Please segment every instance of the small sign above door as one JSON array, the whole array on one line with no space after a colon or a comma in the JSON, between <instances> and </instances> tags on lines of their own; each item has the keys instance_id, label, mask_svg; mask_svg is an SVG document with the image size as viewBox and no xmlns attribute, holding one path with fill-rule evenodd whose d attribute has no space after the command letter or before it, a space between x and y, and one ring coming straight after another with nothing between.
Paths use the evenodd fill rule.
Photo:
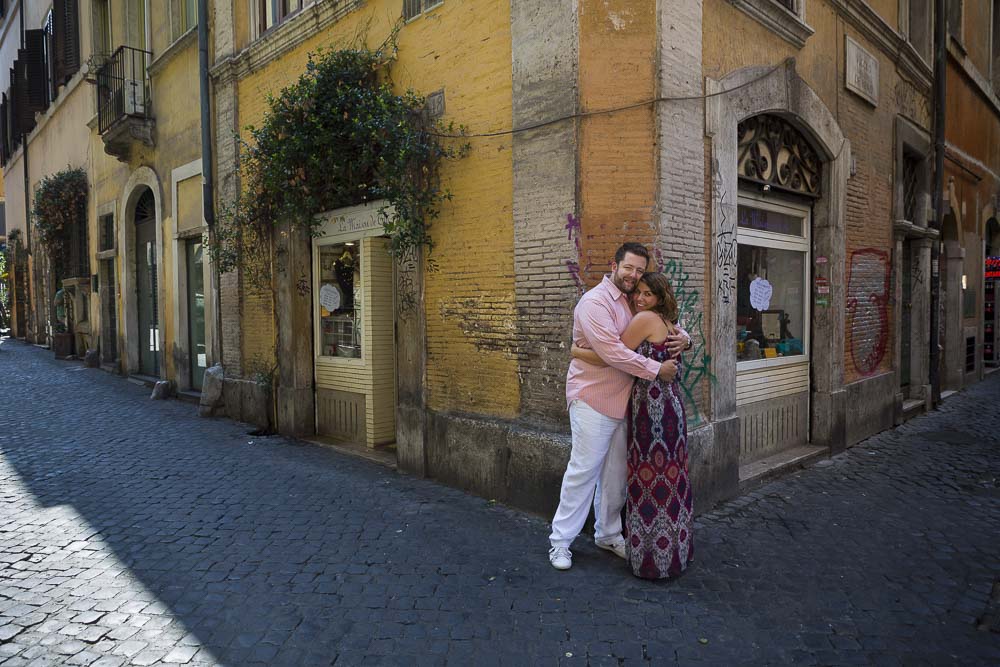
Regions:
<instances>
[{"instance_id":1,"label":"small sign above door","mask_svg":"<svg viewBox=\"0 0 1000 667\"><path fill-rule=\"evenodd\" d=\"M366 204L338 209L324 213L319 216L323 221L320 227L318 236L325 240L356 239L374 236L380 236L384 234L384 220L392 216L393 210L386 200L380 200Z\"/></svg>"}]
</instances>

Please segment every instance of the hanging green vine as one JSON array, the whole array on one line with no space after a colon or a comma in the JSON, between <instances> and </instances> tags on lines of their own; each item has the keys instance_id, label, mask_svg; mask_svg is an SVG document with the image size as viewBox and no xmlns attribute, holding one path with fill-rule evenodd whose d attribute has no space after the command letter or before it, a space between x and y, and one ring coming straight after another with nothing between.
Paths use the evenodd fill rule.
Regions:
<instances>
[{"instance_id":1,"label":"hanging green vine","mask_svg":"<svg viewBox=\"0 0 1000 667\"><path fill-rule=\"evenodd\" d=\"M396 52L395 33L375 51L361 46L342 49L325 49L311 55L298 81L267 99L268 108L261 127L248 127L249 141L240 140L241 195L222 208L211 248L213 259L224 273L239 266L258 279L269 276L270 239L278 222L316 234L320 213L370 201L387 200L384 225L394 255L419 246L433 246L429 229L450 194L441 188L439 174L440 161L461 156L468 146L447 147L434 134L438 130L454 133L455 127L439 127L424 115L425 99L413 92L394 94L387 69Z\"/></svg>"},{"instance_id":2,"label":"hanging green vine","mask_svg":"<svg viewBox=\"0 0 1000 667\"><path fill-rule=\"evenodd\" d=\"M33 201L33 220L38 233L37 239L48 254L54 267L60 269L67 266L70 245L77 225L86 225L86 207L88 192L86 172L81 168L68 168L42 179L35 193Z\"/></svg>"}]
</instances>

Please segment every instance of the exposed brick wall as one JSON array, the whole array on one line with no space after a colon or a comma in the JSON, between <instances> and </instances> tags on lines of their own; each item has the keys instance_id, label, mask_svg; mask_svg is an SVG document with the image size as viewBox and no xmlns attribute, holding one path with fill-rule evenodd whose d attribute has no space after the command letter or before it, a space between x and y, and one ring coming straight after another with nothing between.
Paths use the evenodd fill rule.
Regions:
<instances>
[{"instance_id":1,"label":"exposed brick wall","mask_svg":"<svg viewBox=\"0 0 1000 667\"><path fill-rule=\"evenodd\" d=\"M844 221L846 232L845 276L848 283L846 309L844 382L848 383L892 369L893 353L892 321L894 306L890 301L890 277L893 241L893 179L896 172L894 132L885 130L894 126L896 109L891 92L895 80L894 65L888 57L879 56L881 77L880 104L875 108L841 86L838 90L838 123L851 145L857 172L848 180ZM850 34L870 53L879 54L879 50L860 35Z\"/></svg>"}]
</instances>

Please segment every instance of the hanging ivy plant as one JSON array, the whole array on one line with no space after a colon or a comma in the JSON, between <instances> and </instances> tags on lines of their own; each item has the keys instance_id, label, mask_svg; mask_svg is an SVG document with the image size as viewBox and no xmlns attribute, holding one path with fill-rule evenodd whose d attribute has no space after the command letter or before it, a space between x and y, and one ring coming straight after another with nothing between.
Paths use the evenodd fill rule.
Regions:
<instances>
[{"instance_id":1,"label":"hanging ivy plant","mask_svg":"<svg viewBox=\"0 0 1000 667\"><path fill-rule=\"evenodd\" d=\"M86 173L82 168L68 168L42 179L35 193L33 203L33 216L39 242L48 254L55 268L67 266L70 245L75 226L86 224L86 207L88 192Z\"/></svg>"},{"instance_id":2,"label":"hanging ivy plant","mask_svg":"<svg viewBox=\"0 0 1000 667\"><path fill-rule=\"evenodd\" d=\"M376 50L360 47L321 50L309 56L306 68L295 83L267 99L268 108L261 126L247 128L249 140L240 139L242 194L222 208L211 248L213 259L224 273L239 266L260 278L268 276L269 252L275 224L284 222L315 235L320 223L318 213L380 199L388 202L383 223L394 255L419 246L433 246L428 229L440 213L441 203L451 197L440 186L439 165L443 159L458 158L468 146L445 147L436 134L456 132L454 126L441 127L425 118L425 99L413 92L394 94L387 69L396 52L395 33Z\"/></svg>"}]
</instances>

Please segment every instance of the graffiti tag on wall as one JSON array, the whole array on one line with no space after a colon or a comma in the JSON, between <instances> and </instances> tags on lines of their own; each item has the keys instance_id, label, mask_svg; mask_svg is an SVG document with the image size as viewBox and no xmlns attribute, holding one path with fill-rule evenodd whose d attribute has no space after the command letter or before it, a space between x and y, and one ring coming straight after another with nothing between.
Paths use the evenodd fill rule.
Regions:
<instances>
[{"instance_id":1,"label":"graffiti tag on wall","mask_svg":"<svg viewBox=\"0 0 1000 667\"><path fill-rule=\"evenodd\" d=\"M725 202L728 194L724 188L718 159L713 159L712 188L713 213L716 217L718 224L716 235L716 269L717 291L719 297L723 303L728 304L736 288L736 269L737 257L736 224L735 216L731 216L727 210Z\"/></svg>"},{"instance_id":2,"label":"graffiti tag on wall","mask_svg":"<svg viewBox=\"0 0 1000 667\"><path fill-rule=\"evenodd\" d=\"M855 368L863 375L870 375L874 373L885 356L888 339L888 314L887 309L889 293L890 273L888 254L884 251L872 248L866 248L854 252L851 257L847 294L848 328L851 334L851 354Z\"/></svg>"},{"instance_id":3,"label":"graffiti tag on wall","mask_svg":"<svg viewBox=\"0 0 1000 667\"><path fill-rule=\"evenodd\" d=\"M402 319L406 319L415 312L417 303L417 296L416 273L418 268L417 263L417 250L413 245L404 248L397 258L396 294L397 304L397 314Z\"/></svg>"},{"instance_id":4,"label":"graffiti tag on wall","mask_svg":"<svg viewBox=\"0 0 1000 667\"><path fill-rule=\"evenodd\" d=\"M582 227L580 219L570 212L567 216L567 223L564 228L567 229L567 240L573 241L576 255L574 259L565 260L565 264L579 295L581 295L585 292L586 288L582 275L581 263L582 261L582 246L581 237ZM585 268L589 270L589 265Z\"/></svg>"},{"instance_id":5,"label":"graffiti tag on wall","mask_svg":"<svg viewBox=\"0 0 1000 667\"><path fill-rule=\"evenodd\" d=\"M662 253L658 247L653 251L658 265L663 267L662 271L671 284L678 306L680 324L689 334L693 342L692 350L684 353L678 380L686 399L686 406L689 423L695 425L701 423L704 417L700 412L695 393L702 380L707 379L713 383L715 379L711 372L711 356L707 353L706 338L703 326L703 313L697 306L700 296L690 280L690 275L684 270L680 261L673 259L663 261Z\"/></svg>"}]
</instances>

